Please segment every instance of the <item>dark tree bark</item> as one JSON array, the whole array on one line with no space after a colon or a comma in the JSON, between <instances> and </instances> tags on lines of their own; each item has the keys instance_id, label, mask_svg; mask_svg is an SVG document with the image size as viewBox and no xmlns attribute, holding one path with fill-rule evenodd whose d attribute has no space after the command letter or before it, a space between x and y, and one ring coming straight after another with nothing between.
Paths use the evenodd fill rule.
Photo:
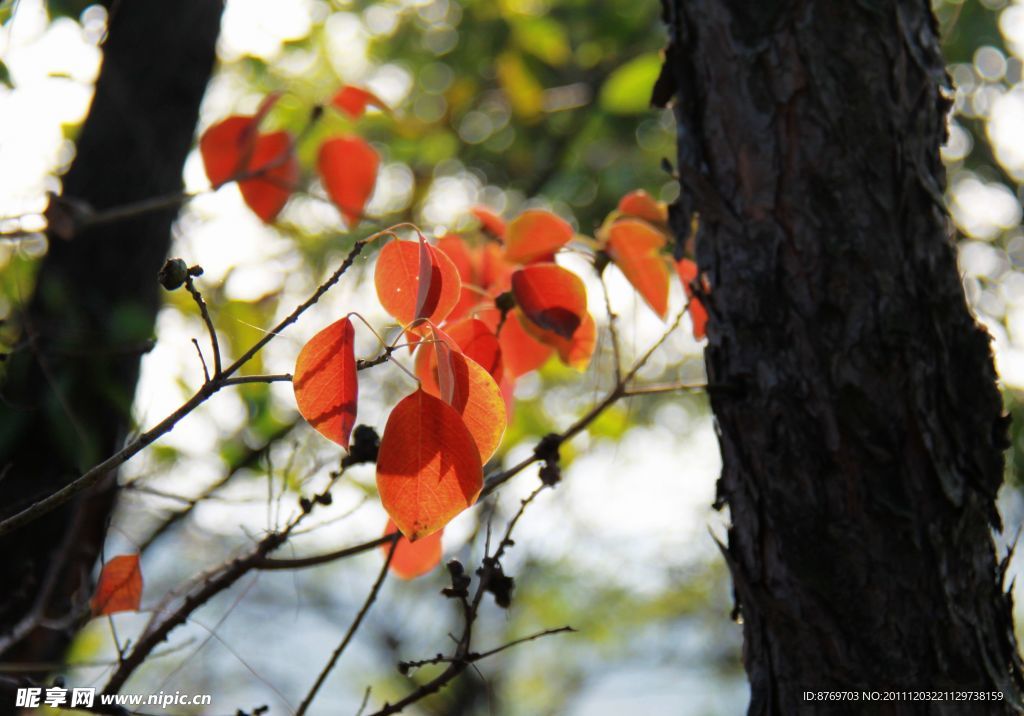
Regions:
<instances>
[{"instance_id":1,"label":"dark tree bark","mask_svg":"<svg viewBox=\"0 0 1024 716\"><path fill-rule=\"evenodd\" d=\"M150 344L159 297L156 275L169 249L174 208L80 230L67 240L52 235L31 302L18 316L25 339L12 356L3 389L4 407L0 422L0 514L6 516L49 494L119 447L127 431L140 358ZM213 66L222 4L219 0L133 0L112 3L103 62L92 107L77 142L77 155L64 181L63 199L101 210L181 191L182 166L192 143L200 102ZM113 474L106 482L71 504L0 540L0 638L30 623L33 613L56 619L67 617L89 595L89 576L103 540L116 495ZM65 631L34 627L0 656L2 661L51 661L59 659L79 621L71 620Z\"/></svg>"},{"instance_id":2,"label":"dark tree bark","mask_svg":"<svg viewBox=\"0 0 1024 716\"><path fill-rule=\"evenodd\" d=\"M751 714L876 713L1010 713L1021 698L1021 671L1002 571L991 536L1007 438L988 337L966 308L943 204L944 172L939 156L949 102L935 23L926 0L853 2L732 0L665 0L671 43L655 101L674 99L679 129L678 170L684 192L672 215L676 234L686 240L692 211L700 218L695 254L708 286L708 376L724 465L717 492L732 516L726 553L745 636L744 660L752 688ZM804 690L999 690L1004 703L915 702L846 706L802 701Z\"/></svg>"}]
</instances>

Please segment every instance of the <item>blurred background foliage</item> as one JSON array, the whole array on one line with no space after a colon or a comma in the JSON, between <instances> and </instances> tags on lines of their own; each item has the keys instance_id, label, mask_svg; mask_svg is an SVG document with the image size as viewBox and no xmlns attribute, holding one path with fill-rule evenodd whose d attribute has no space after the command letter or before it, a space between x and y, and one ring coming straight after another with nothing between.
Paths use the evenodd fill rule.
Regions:
<instances>
[{"instance_id":1,"label":"blurred background foliage","mask_svg":"<svg viewBox=\"0 0 1024 716\"><path fill-rule=\"evenodd\" d=\"M466 210L477 202L509 215L531 205L553 208L589 236L625 192L640 187L670 202L678 188L661 163L675 154L672 113L647 107L665 39L658 0L294 0L228 0L219 50L220 66L205 99L200 130L229 114L252 112L266 93L285 91L268 123L296 132L307 181L273 228L263 226L248 213L232 185L210 194L197 156L186 165L185 187L198 195L185 206L176 229L175 253L206 268L202 286L229 354L236 356L333 269L355 239L390 223L412 220L430 232L474 230ZM721 535L726 517L711 511L718 453L706 400L700 393L639 398L610 411L564 451L566 482L527 512L506 568L518 587L510 610L487 609L477 639L483 649L540 629L570 624L580 633L533 642L483 662L447 691L409 710L421 714L618 714L634 708L646 713L733 714L744 709L746 694L728 576L708 531ZM107 555L142 548L147 607L153 608L168 590L224 558L287 514L297 492L315 490L339 455L296 419L290 389L254 383L215 400L124 471L124 503L111 529ZM1024 233L1020 229L1024 152L1024 4L1001 0L934 0L954 89L949 141L942 152L949 169L948 201L969 301L992 335L1008 406L1016 418L1003 506L1010 534L1021 523L1024 451ZM132 691L211 692L217 714L269 703L272 713L288 713L301 698L368 590L382 555L370 554L310 571L260 574L205 607L133 682ZM0 212L29 227L74 156L73 140L88 105L107 16L104 8L75 0L0 3ZM374 703L400 696L433 671L398 674L395 663L443 652L456 622L440 571L410 583L389 582L356 643L317 701L316 713L355 713L369 684ZM495 464L516 462L544 433L564 427L612 383L605 328L591 369L583 377L554 362L519 384L517 410ZM204 332L187 294L167 294L133 408L141 428L177 406L196 384L200 371L189 339ZM349 232L314 177L315 150L325 135L358 132L382 155L381 178L368 211L376 220ZM373 538L384 526L370 471L355 470L317 526L292 544L295 554L314 553ZM247 373L289 371L302 341L343 311L358 310L379 327L387 323L372 294L372 251L355 276L250 365ZM491 502L461 517L446 534L445 554L475 564L489 523L502 525L537 481L528 471ZM41 236L0 246L0 317L16 317L47 244ZM75 686L100 682L114 653L109 624L97 619L80 633L64 669ZM663 329L612 267L605 276L630 354L642 351ZM699 344L677 334L643 374L651 382L702 379ZM311 128L308 115L344 82L369 87L392 108L354 121L331 109ZM362 386L360 420L381 428L387 408L411 387L398 371L375 369ZM594 314L606 324L600 284L581 255L565 261L586 277ZM0 347L17 344L16 321L4 321ZM118 616L122 637L142 625L142 617ZM138 339L130 312L120 318L126 336Z\"/></svg>"}]
</instances>

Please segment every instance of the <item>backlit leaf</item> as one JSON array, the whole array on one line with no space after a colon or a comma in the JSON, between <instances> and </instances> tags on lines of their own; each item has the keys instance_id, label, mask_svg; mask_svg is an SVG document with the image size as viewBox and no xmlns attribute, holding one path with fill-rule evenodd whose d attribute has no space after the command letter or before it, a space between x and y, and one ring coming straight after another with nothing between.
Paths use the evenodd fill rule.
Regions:
<instances>
[{"instance_id":1,"label":"backlit leaf","mask_svg":"<svg viewBox=\"0 0 1024 716\"><path fill-rule=\"evenodd\" d=\"M363 116L368 106L374 106L383 110L387 110L387 106L381 99L371 92L362 88L350 85L345 85L335 94L331 100L332 105L353 119L357 119Z\"/></svg>"},{"instance_id":2,"label":"backlit leaf","mask_svg":"<svg viewBox=\"0 0 1024 716\"><path fill-rule=\"evenodd\" d=\"M553 263L528 265L512 274L512 290L516 303L525 317L542 329L548 330L566 339L571 339L587 311L587 299L584 285L581 279L570 271Z\"/></svg>"},{"instance_id":3,"label":"backlit leaf","mask_svg":"<svg viewBox=\"0 0 1024 716\"><path fill-rule=\"evenodd\" d=\"M446 318L459 300L461 289L461 281L456 266L445 253L422 241L402 241L394 240L385 245L378 258L374 274L374 281L378 297L383 308L405 327L418 318L425 318L437 324ZM428 273L421 279L421 253L424 249L430 260ZM423 287L421 304L421 283Z\"/></svg>"},{"instance_id":4,"label":"backlit leaf","mask_svg":"<svg viewBox=\"0 0 1024 716\"><path fill-rule=\"evenodd\" d=\"M470 213L481 223L481 227L485 232L498 239L503 239L506 231L506 223L499 215L487 208L482 206L475 206L470 209Z\"/></svg>"},{"instance_id":5,"label":"backlit leaf","mask_svg":"<svg viewBox=\"0 0 1024 716\"><path fill-rule=\"evenodd\" d=\"M531 209L522 213L508 224L505 239L505 259L515 263L528 263L549 257L573 238L574 230L568 222L549 211L537 209Z\"/></svg>"},{"instance_id":6,"label":"backlit leaf","mask_svg":"<svg viewBox=\"0 0 1024 716\"><path fill-rule=\"evenodd\" d=\"M208 178L215 188L237 179L244 201L265 222L273 221L286 202L299 179L299 167L293 152L293 140L289 133L282 131L265 134L258 134L258 117L235 115L210 127L200 139L200 152Z\"/></svg>"},{"instance_id":7,"label":"backlit leaf","mask_svg":"<svg viewBox=\"0 0 1024 716\"><path fill-rule=\"evenodd\" d=\"M441 562L443 529L412 543L404 536L400 536L389 566L390 570L402 579L411 580L431 571ZM392 534L397 528L394 522L389 519L384 534ZM391 543L386 543L380 546L385 556L391 552Z\"/></svg>"},{"instance_id":8,"label":"backlit leaf","mask_svg":"<svg viewBox=\"0 0 1024 716\"><path fill-rule=\"evenodd\" d=\"M638 114L649 110L653 88L663 63L658 53L648 53L635 58L617 68L609 77L600 90L599 100L601 108L613 114Z\"/></svg>"},{"instance_id":9,"label":"backlit leaf","mask_svg":"<svg viewBox=\"0 0 1024 716\"><path fill-rule=\"evenodd\" d=\"M498 334L502 357L504 378L513 381L523 375L543 366L555 351L553 347L542 343L532 336L524 327L518 311L513 311L508 314ZM496 331L500 318L500 312L495 309L480 313L479 318Z\"/></svg>"},{"instance_id":10,"label":"backlit leaf","mask_svg":"<svg viewBox=\"0 0 1024 716\"><path fill-rule=\"evenodd\" d=\"M424 391L449 403L462 417L476 444L481 461L485 463L494 453L499 445L507 423L506 411L499 384L485 368L459 351L449 336L441 338L438 332L436 341L420 346L416 367Z\"/></svg>"},{"instance_id":11,"label":"backlit leaf","mask_svg":"<svg viewBox=\"0 0 1024 716\"><path fill-rule=\"evenodd\" d=\"M356 419L358 388L356 362L354 352L354 329L351 320L346 317L325 328L308 341L299 353L292 381L299 413L322 435L348 449L350 435Z\"/></svg>"},{"instance_id":12,"label":"backlit leaf","mask_svg":"<svg viewBox=\"0 0 1024 716\"><path fill-rule=\"evenodd\" d=\"M318 158L318 171L328 195L341 211L349 226L355 226L362 217L365 206L373 192L379 165L379 158L375 150L360 137L347 136L327 140L320 147Z\"/></svg>"},{"instance_id":13,"label":"backlit leaf","mask_svg":"<svg viewBox=\"0 0 1024 716\"><path fill-rule=\"evenodd\" d=\"M587 369L596 346L597 332L595 320L589 313L584 313L580 325L570 338L566 338L552 331L542 329L528 321L523 321L523 325L528 333L542 343L555 349L561 361L568 366L580 371Z\"/></svg>"},{"instance_id":14,"label":"backlit leaf","mask_svg":"<svg viewBox=\"0 0 1024 716\"><path fill-rule=\"evenodd\" d=\"M462 353L479 364L496 380L500 380L503 372L503 364L500 343L492 330L482 320L475 318L468 318L445 326L445 332L458 346Z\"/></svg>"},{"instance_id":15,"label":"backlit leaf","mask_svg":"<svg viewBox=\"0 0 1024 716\"><path fill-rule=\"evenodd\" d=\"M623 196L618 205L618 210L624 215L633 216L644 220L656 225L663 225L668 223L668 212L666 203L656 200L644 190L636 190Z\"/></svg>"},{"instance_id":16,"label":"backlit leaf","mask_svg":"<svg viewBox=\"0 0 1024 716\"><path fill-rule=\"evenodd\" d=\"M116 556L104 564L93 596L90 603L93 616L106 615L124 611L138 611L141 599L143 582L138 554Z\"/></svg>"},{"instance_id":17,"label":"backlit leaf","mask_svg":"<svg viewBox=\"0 0 1024 716\"><path fill-rule=\"evenodd\" d=\"M377 465L377 485L383 506L402 533L412 541L437 532L458 514L476 501L483 486L481 459L472 435L457 411L446 403L420 389L400 401L391 412L381 440Z\"/></svg>"},{"instance_id":18,"label":"backlit leaf","mask_svg":"<svg viewBox=\"0 0 1024 716\"><path fill-rule=\"evenodd\" d=\"M708 317L707 311L700 299L694 293L692 285L697 278L699 272L696 263L689 259L684 258L675 263L677 272L683 284L684 290L689 301L688 308L692 324L694 337L699 340L705 337Z\"/></svg>"},{"instance_id":19,"label":"backlit leaf","mask_svg":"<svg viewBox=\"0 0 1024 716\"><path fill-rule=\"evenodd\" d=\"M614 222L608 232L606 249L611 258L656 314L663 319L667 316L670 273L666 257L661 253L667 241L665 235L644 222L636 219L626 219Z\"/></svg>"},{"instance_id":20,"label":"backlit leaf","mask_svg":"<svg viewBox=\"0 0 1024 716\"><path fill-rule=\"evenodd\" d=\"M504 91L510 105L515 114L526 119L534 118L543 111L543 93L544 89L520 54L515 52L507 51L502 53L495 59L495 68L499 83Z\"/></svg>"}]
</instances>

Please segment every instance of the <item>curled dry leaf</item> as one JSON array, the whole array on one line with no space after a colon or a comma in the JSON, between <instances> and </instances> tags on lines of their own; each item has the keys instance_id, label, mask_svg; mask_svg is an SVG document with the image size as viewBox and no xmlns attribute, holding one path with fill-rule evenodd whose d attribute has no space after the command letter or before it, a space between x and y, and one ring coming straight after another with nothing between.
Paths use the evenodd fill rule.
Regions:
<instances>
[{"instance_id":1,"label":"curled dry leaf","mask_svg":"<svg viewBox=\"0 0 1024 716\"><path fill-rule=\"evenodd\" d=\"M298 356L292 382L299 412L318 432L348 450L350 436L356 419L358 391L357 369L354 351L354 329L351 320L347 317L332 324L318 333L304 345Z\"/></svg>"},{"instance_id":2,"label":"curled dry leaf","mask_svg":"<svg viewBox=\"0 0 1024 716\"><path fill-rule=\"evenodd\" d=\"M665 235L644 222L636 219L624 219L613 223L608 232L606 251L618 267L655 313L664 320L667 316L670 274L667 258L661 253L666 243Z\"/></svg>"},{"instance_id":3,"label":"curled dry leaf","mask_svg":"<svg viewBox=\"0 0 1024 716\"><path fill-rule=\"evenodd\" d=\"M551 212L545 210L534 209L525 211L509 223L505 235L505 258L511 262L525 264L541 260L553 261L553 254L573 238L574 230L570 224Z\"/></svg>"},{"instance_id":4,"label":"curled dry leaf","mask_svg":"<svg viewBox=\"0 0 1024 716\"><path fill-rule=\"evenodd\" d=\"M327 140L321 145L318 156L318 171L328 195L340 210L349 226L355 226L363 216L365 206L373 192L379 165L379 158L375 150L361 138L353 136L347 136Z\"/></svg>"},{"instance_id":5,"label":"curled dry leaf","mask_svg":"<svg viewBox=\"0 0 1024 716\"><path fill-rule=\"evenodd\" d=\"M483 486L481 458L473 437L456 410L438 398L420 389L399 402L391 412L381 439L377 465L377 486L384 508L401 532L411 540L423 538L440 530L457 515L475 502Z\"/></svg>"},{"instance_id":6,"label":"curled dry leaf","mask_svg":"<svg viewBox=\"0 0 1024 716\"><path fill-rule=\"evenodd\" d=\"M405 536L400 536L389 566L390 570L402 579L410 580L426 574L432 570L441 562L443 529L413 542L409 541ZM383 535L392 534L397 528L394 522L389 519ZM380 547L385 556L391 552L391 544L385 543Z\"/></svg>"},{"instance_id":7,"label":"curled dry leaf","mask_svg":"<svg viewBox=\"0 0 1024 716\"><path fill-rule=\"evenodd\" d=\"M138 554L118 555L103 565L95 592L90 603L93 616L106 615L124 611L138 611L141 599L143 583Z\"/></svg>"},{"instance_id":8,"label":"curled dry leaf","mask_svg":"<svg viewBox=\"0 0 1024 716\"><path fill-rule=\"evenodd\" d=\"M458 302L461 291L461 280L455 266L445 253L422 241L396 241L385 244L378 258L374 275L374 281L379 301L385 310L405 327L417 319L427 319L437 325L446 318Z\"/></svg>"}]
</instances>

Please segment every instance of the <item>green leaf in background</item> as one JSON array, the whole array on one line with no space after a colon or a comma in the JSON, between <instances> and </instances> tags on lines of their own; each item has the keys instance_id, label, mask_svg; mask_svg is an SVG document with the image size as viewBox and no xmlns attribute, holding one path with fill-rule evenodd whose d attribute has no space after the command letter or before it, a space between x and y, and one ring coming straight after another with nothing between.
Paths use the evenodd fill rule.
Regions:
<instances>
[{"instance_id":1,"label":"green leaf in background","mask_svg":"<svg viewBox=\"0 0 1024 716\"><path fill-rule=\"evenodd\" d=\"M502 87L515 114L525 119L531 119L537 117L543 110L543 88L537 79L532 73L520 54L513 52L504 52L497 58L496 65L497 76Z\"/></svg>"},{"instance_id":2,"label":"green leaf in background","mask_svg":"<svg viewBox=\"0 0 1024 716\"><path fill-rule=\"evenodd\" d=\"M518 17L512 22L513 34L517 45L524 51L554 67L562 66L570 59L571 51L568 37L562 25L547 17L539 16L537 17Z\"/></svg>"},{"instance_id":3,"label":"green leaf in background","mask_svg":"<svg viewBox=\"0 0 1024 716\"><path fill-rule=\"evenodd\" d=\"M600 93L600 106L606 111L613 114L638 114L649 110L651 96L654 84L661 70L662 61L658 53L649 53L637 57L624 64L614 71L602 87Z\"/></svg>"}]
</instances>

